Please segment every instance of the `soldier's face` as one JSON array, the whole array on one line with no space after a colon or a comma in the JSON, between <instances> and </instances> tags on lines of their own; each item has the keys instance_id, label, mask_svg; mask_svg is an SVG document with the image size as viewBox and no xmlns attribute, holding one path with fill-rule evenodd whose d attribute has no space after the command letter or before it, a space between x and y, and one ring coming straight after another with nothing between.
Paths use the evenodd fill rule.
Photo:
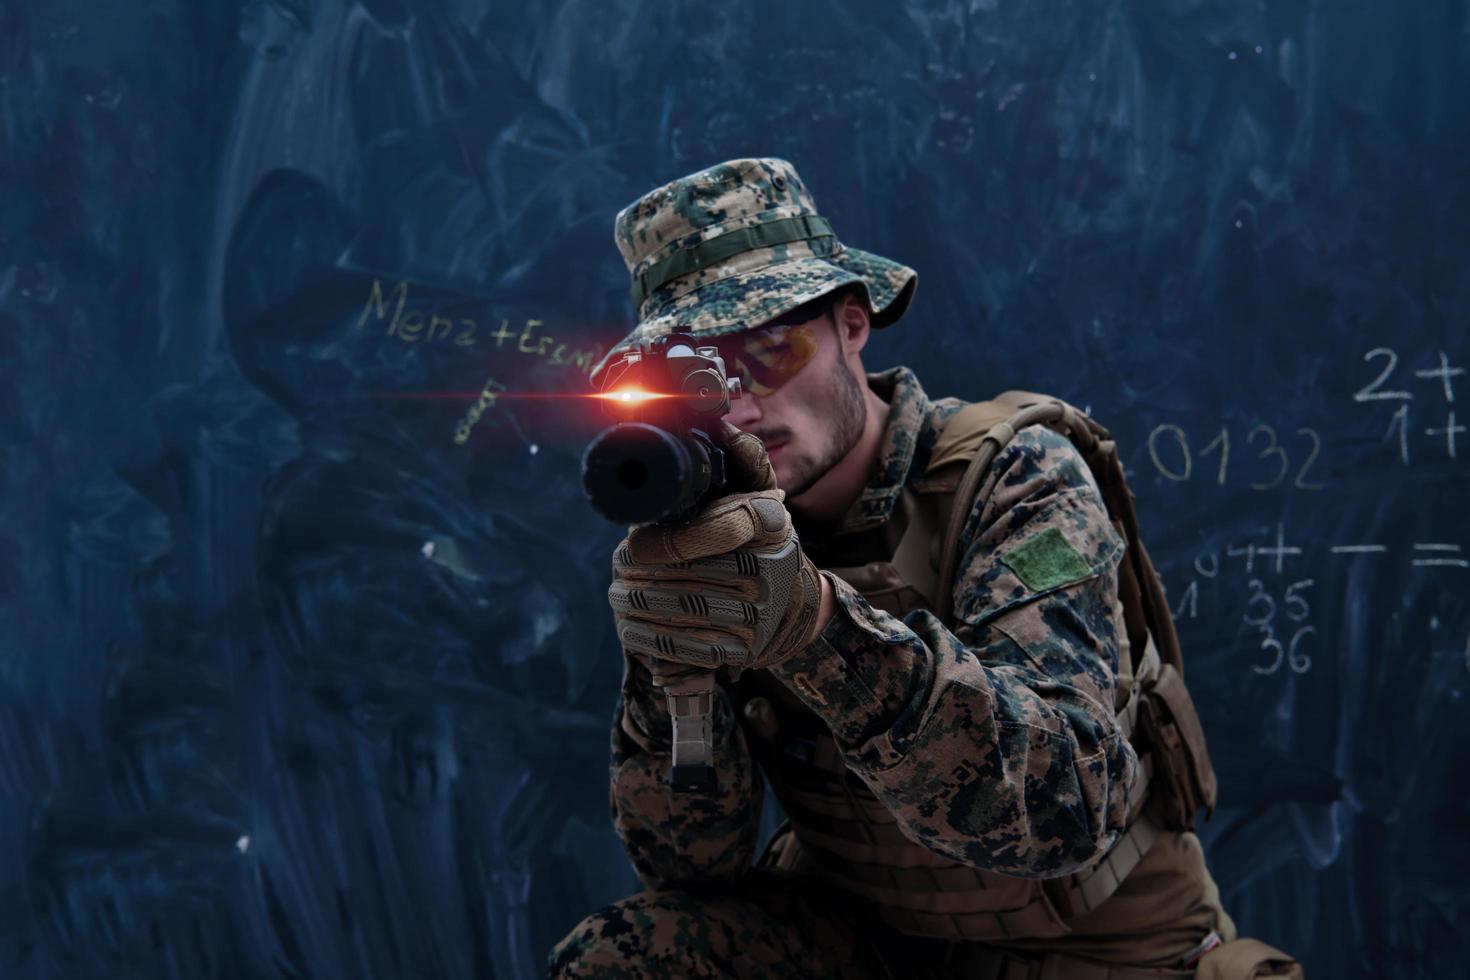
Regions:
<instances>
[{"instance_id":1,"label":"soldier's face","mask_svg":"<svg viewBox=\"0 0 1470 980\"><path fill-rule=\"evenodd\" d=\"M780 488L785 490L788 501L808 489L850 451L862 435L865 418L864 385L854 373L855 358L843 349L832 314L825 314L795 328L796 337L783 339L812 343L813 349L799 369L772 390L766 385L758 386L765 394L746 393L732 404L732 411L724 418L735 426L758 436L766 447ZM738 344L746 335L736 335L729 342ZM810 338L801 338L803 331L810 331Z\"/></svg>"}]
</instances>

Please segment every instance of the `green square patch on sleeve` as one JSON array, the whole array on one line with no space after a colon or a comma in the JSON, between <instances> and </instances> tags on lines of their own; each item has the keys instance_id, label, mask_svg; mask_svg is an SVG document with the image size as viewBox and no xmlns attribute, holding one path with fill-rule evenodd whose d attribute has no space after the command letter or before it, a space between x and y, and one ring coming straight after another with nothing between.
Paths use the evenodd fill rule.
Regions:
<instances>
[{"instance_id":1,"label":"green square patch on sleeve","mask_svg":"<svg viewBox=\"0 0 1470 980\"><path fill-rule=\"evenodd\" d=\"M1003 554L1000 560L1014 572L1028 589L1038 592L1080 580L1089 576L1093 571L1082 555L1057 528L1051 526L1023 544Z\"/></svg>"}]
</instances>

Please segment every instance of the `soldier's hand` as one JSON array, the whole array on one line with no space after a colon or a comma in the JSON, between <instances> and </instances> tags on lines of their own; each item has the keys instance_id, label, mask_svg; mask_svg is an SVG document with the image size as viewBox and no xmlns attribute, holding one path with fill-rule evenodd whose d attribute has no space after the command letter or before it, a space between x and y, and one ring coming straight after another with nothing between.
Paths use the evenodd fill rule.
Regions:
<instances>
[{"instance_id":1,"label":"soldier's hand","mask_svg":"<svg viewBox=\"0 0 1470 980\"><path fill-rule=\"evenodd\" d=\"M730 666L746 668L769 667L802 650L817 616L822 591L818 571L802 550L760 439L721 420L719 436L726 450L727 484L734 491L712 502L687 522L677 527L655 525L633 528L615 550L609 598L624 649L658 659L707 668Z\"/></svg>"}]
</instances>

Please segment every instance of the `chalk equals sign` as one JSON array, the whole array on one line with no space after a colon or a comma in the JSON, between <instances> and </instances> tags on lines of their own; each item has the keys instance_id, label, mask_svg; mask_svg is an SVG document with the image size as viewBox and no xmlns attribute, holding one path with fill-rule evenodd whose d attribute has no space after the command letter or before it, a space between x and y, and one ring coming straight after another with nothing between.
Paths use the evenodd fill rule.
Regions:
<instances>
[{"instance_id":1,"label":"chalk equals sign","mask_svg":"<svg viewBox=\"0 0 1470 980\"><path fill-rule=\"evenodd\" d=\"M1437 566L1470 567L1470 560L1463 558L1433 557L1412 559L1412 566ZM1440 543L1417 543L1413 545L1414 552L1449 554L1457 554L1462 550L1458 544Z\"/></svg>"}]
</instances>

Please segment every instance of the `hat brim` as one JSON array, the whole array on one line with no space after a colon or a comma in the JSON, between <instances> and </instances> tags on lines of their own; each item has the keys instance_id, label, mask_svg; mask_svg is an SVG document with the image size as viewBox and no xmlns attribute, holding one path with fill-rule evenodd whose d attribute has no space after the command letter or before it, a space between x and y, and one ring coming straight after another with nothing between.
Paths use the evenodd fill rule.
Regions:
<instances>
[{"instance_id":1,"label":"hat brim","mask_svg":"<svg viewBox=\"0 0 1470 980\"><path fill-rule=\"evenodd\" d=\"M797 258L698 286L655 310L606 354L588 374L594 387L608 363L641 340L654 338L687 327L694 337L714 337L752 329L847 284L859 283L865 286L872 328L882 329L896 322L908 308L916 287L917 273L909 267L864 250L847 247L834 256Z\"/></svg>"}]
</instances>

